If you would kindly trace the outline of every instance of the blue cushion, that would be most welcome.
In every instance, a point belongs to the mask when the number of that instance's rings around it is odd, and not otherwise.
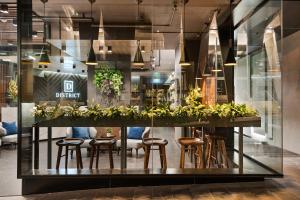
[[[90,138],[89,129],[88,127],[72,127],[72,137],[75,138],[88,139]]]
[[[144,127],[130,127],[129,130],[128,135],[128,139],[137,139],[141,140],[142,138],[143,133],[145,129]]]
[[[2,122],[2,126],[5,130],[6,128],[7,135],[10,135],[17,134],[17,129],[16,122]]]

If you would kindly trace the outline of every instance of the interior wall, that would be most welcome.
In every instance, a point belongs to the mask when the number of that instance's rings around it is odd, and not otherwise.
[[[299,31],[285,38],[283,44],[283,64],[282,73],[283,95],[283,147],[288,150],[300,154],[300,147],[299,149],[300,137],[299,131],[300,127],[300,106],[298,106],[300,97],[300,70],[299,66],[300,60],[300,31]]]

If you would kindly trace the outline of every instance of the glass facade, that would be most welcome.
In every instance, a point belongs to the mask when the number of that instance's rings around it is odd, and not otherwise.
[[[243,0],[234,8],[233,17],[234,46],[237,64],[233,69],[223,65],[228,52],[228,44],[232,22],[230,17],[226,16],[226,23],[221,23],[222,14],[229,13],[229,5],[221,7],[222,12],[207,13],[208,27],[195,25],[192,13],[206,10],[201,4],[183,4],[178,1],[165,3],[156,1],[131,3],[92,3],[77,1],[66,4],[55,1],[43,2],[36,0],[18,1],[18,37],[18,55],[19,110],[18,171],[19,179],[44,175],[63,177],[97,176],[106,178],[112,175],[126,176],[130,174],[148,177],[159,175],[163,178],[179,177],[200,178],[204,176],[253,175],[262,176],[280,176],[282,172],[282,106],[281,73],[282,26],[281,1],[256,1],[247,5]],[[60,159],[61,149],[70,145],[64,156]],[[181,138],[194,140],[192,144],[185,144]],[[82,140],[77,149],[75,137]],[[252,113],[256,113],[248,107],[254,108],[259,118]],[[104,141],[105,145],[93,146]],[[243,10],[253,10],[247,13]]]
[[[246,102],[256,108],[260,114],[261,118],[261,127],[257,128],[245,128],[244,151],[246,155],[262,163],[276,171],[282,173],[282,143],[283,139],[282,132],[282,105],[281,82],[281,46],[282,36],[281,31],[282,27],[281,20],[281,1],[269,1],[261,6],[258,11],[236,28],[235,33],[238,61],[235,70],[235,102]],[[242,4],[236,9],[244,9]]]

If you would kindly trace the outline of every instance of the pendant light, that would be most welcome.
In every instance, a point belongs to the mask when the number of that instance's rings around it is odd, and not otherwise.
[[[50,59],[48,55],[48,53],[45,49],[44,51],[44,46],[41,52],[40,57],[38,64],[41,65],[47,65],[51,63]],[[46,41],[46,35],[45,37],[46,32],[45,29],[46,31],[46,26],[44,21],[44,32],[43,40],[44,44]],[[48,0],[41,0],[41,1],[44,5],[44,19],[45,21],[45,5],[47,1],[48,3]]]
[[[181,42],[180,49],[181,53],[180,62],[179,64],[182,66],[191,66],[191,64],[189,58],[187,54],[187,51],[185,47],[185,4],[188,2],[185,0],[183,0],[183,19],[181,19],[181,29],[182,37],[183,37]]]
[[[141,50],[140,47],[140,41],[137,41],[137,49],[134,60],[133,64],[134,66],[138,66],[143,67],[144,65],[144,63]]]
[[[137,50],[135,55],[134,60],[132,64],[134,65],[132,66],[136,66],[141,67],[142,70],[145,64],[143,59],[142,54],[140,47],[140,42],[138,39],[137,44]],[[141,18],[140,15],[140,11],[139,7],[141,2],[142,2],[141,0],[137,0],[137,11],[138,13],[137,12],[138,20],[137,18],[138,22]]]
[[[224,65],[227,66],[235,66],[236,64],[235,56],[234,55],[233,42],[232,25],[230,22],[230,34],[229,45],[229,49],[227,57]],[[230,0],[230,19],[231,23],[233,21],[232,16],[232,0]]]
[[[88,54],[88,58],[86,62],[87,65],[98,65],[95,53],[93,47],[93,40],[91,36],[91,42],[90,49]],[[92,4],[96,1],[94,0],[89,0],[89,1],[91,4],[91,19],[92,17]]]
[[[8,9],[8,5],[6,4],[1,4],[0,7],[0,12],[6,14],[10,13],[9,12]]]

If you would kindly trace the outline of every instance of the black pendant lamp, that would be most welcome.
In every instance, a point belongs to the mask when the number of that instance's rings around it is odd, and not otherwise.
[[[88,55],[87,62],[86,60],[86,65],[98,65],[97,60],[93,47],[93,40],[91,36],[91,44],[90,49]],[[94,0],[89,0],[89,1],[91,4],[91,18],[92,16],[92,4],[96,1]]]
[[[183,30],[182,32],[183,36],[183,39],[181,47],[180,45],[181,51],[181,55],[179,64],[182,66],[191,66],[191,63],[187,54],[187,50],[185,46],[185,4],[188,2],[185,0],[183,0],[183,28],[182,26]]]
[[[93,41],[91,41],[91,44],[90,49],[88,54],[88,58],[86,62],[87,65],[96,65],[98,64],[97,61],[95,53],[93,47]]]
[[[137,49],[133,63],[134,66],[138,66],[143,67],[144,65],[144,61],[142,55],[142,53],[140,47],[140,41],[138,41]]]
[[[235,54],[234,56],[233,42],[232,25],[230,22],[230,34],[229,45],[229,49],[228,54],[226,60],[224,64],[226,66],[234,66],[236,65]],[[230,17],[231,23],[233,19],[232,18],[232,0],[230,0]]]
[[[44,50],[43,51],[44,47],[41,52],[40,57],[38,64],[41,65],[47,65],[51,63],[48,53],[48,51]],[[44,19],[45,17],[45,4],[49,1],[47,0],[41,0],[41,1],[44,5]],[[45,36],[46,32],[45,34],[46,26],[44,22],[44,34],[43,41],[45,44],[46,40]]]

